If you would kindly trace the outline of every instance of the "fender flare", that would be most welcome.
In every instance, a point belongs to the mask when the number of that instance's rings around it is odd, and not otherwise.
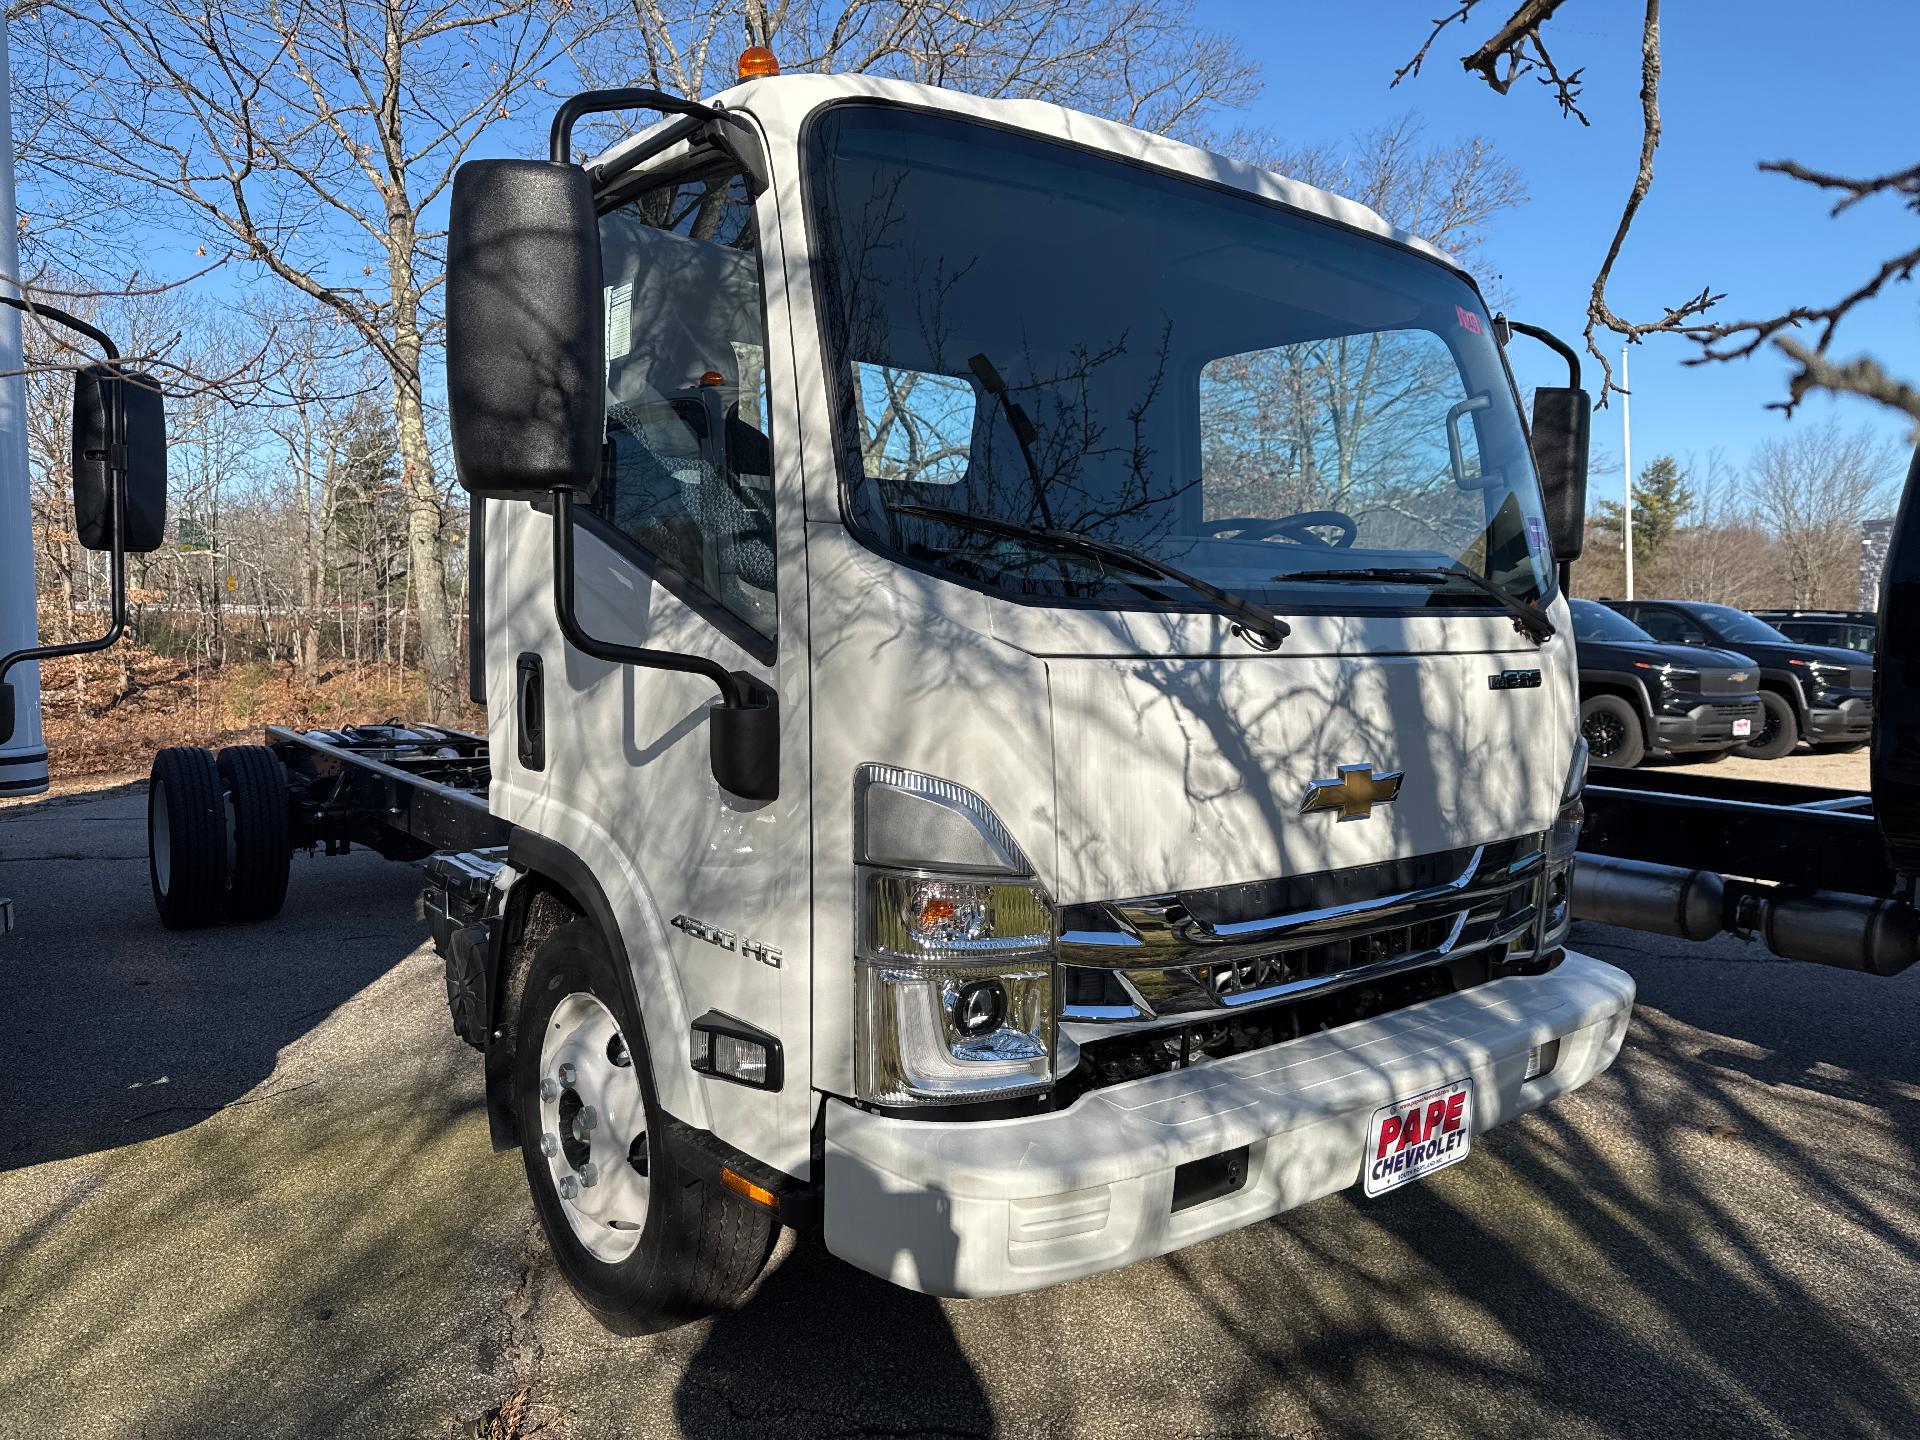
[[[1762,688],[1772,688],[1784,691],[1803,735],[1807,732],[1810,707],[1806,698],[1804,688],[1798,676],[1783,668],[1761,666],[1758,670]]]
[[[528,878],[537,877],[550,881],[582,909],[610,949],[629,1013],[640,1018],[646,1055],[653,1074],[655,1092],[668,1115],[660,1068],[669,1061],[671,1047],[658,1043],[670,1038],[655,1032],[648,1024],[648,1010],[640,1004],[631,955],[605,889],[591,867],[566,845],[522,826],[514,827],[507,846],[507,864],[522,872],[509,903],[510,914],[524,915],[532,887],[525,885]],[[510,1092],[511,1055],[492,1045],[486,1052],[486,1091],[494,1151],[516,1147],[520,1139]],[[496,995],[500,994],[510,948],[504,933],[493,957]]]
[[[1625,689],[1632,696],[1643,725],[1650,739],[1652,733],[1653,709],[1649,693],[1642,678],[1628,673],[1584,668],[1579,671],[1580,703],[1591,697],[1586,693],[1590,682],[1609,687],[1603,694]]]

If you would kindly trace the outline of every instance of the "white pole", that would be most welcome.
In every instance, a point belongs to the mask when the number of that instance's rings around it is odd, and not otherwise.
[[[1624,491],[1623,526],[1622,530],[1625,566],[1625,600],[1635,599],[1632,525],[1633,521],[1633,474],[1631,462],[1628,357],[1628,350],[1623,346],[1621,362],[1622,420]]]
[[[23,353],[19,311],[0,306],[0,370],[11,377],[0,380],[0,654],[38,643],[32,517],[26,452],[24,380],[19,376]],[[13,667],[6,678],[15,696],[15,727],[11,738],[0,749],[0,797],[41,793],[48,788],[48,768],[42,733],[38,664],[24,663]],[[0,32],[0,269],[9,288],[18,274],[9,95],[10,84],[4,34]]]

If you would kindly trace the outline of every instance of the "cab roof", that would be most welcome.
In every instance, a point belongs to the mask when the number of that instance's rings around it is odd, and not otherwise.
[[[864,75],[792,74],[751,80],[718,93],[705,103],[754,115],[768,131],[796,135],[806,117],[826,104],[851,99],[869,99],[999,124],[1248,193],[1411,249],[1465,274],[1463,267],[1443,250],[1386,221],[1367,206],[1263,168],[1172,139],[1047,102],[1027,99],[994,99],[931,86]],[[614,165],[658,127],[653,126],[617,143],[590,162],[597,169]]]

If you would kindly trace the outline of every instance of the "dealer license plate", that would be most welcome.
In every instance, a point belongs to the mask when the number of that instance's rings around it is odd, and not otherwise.
[[[1752,732],[1752,718],[1741,718],[1732,721],[1732,735],[1736,737],[1749,737]]]
[[[1362,1176],[1365,1195],[1378,1196],[1468,1157],[1474,1101],[1470,1076],[1393,1102],[1375,1111],[1369,1126]]]

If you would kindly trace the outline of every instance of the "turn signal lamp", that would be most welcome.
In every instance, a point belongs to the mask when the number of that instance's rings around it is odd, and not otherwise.
[[[722,373],[714,370],[708,370],[699,377],[698,385],[702,387],[718,387],[725,384],[725,378]]]
[[[742,81],[757,78],[776,76],[780,73],[779,62],[771,50],[764,46],[754,45],[744,50],[739,57],[737,67],[738,79]]]

